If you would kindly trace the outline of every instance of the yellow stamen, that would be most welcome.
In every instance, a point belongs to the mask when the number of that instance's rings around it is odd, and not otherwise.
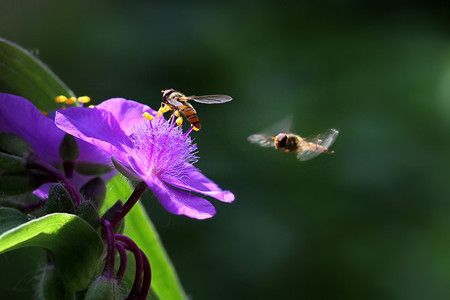
[[[90,102],[91,98],[90,100],[90,97],[86,96],[81,96],[83,97],[78,97],[77,101],[80,103],[86,103]]]
[[[87,107],[92,108],[96,107],[94,106],[96,105],[90,105]]]
[[[161,93],[164,93],[165,91],[166,90],[161,90]]]
[[[67,101],[68,100],[66,96],[60,95],[61,96],[57,96],[55,100],[57,103],[63,103]]]
[[[194,132],[195,131],[199,131],[200,129],[194,126],[193,127]]]
[[[148,120],[150,121],[153,120],[154,117],[149,113],[148,112],[144,112],[143,117]]]
[[[174,113],[176,117],[180,117],[180,114],[178,110],[177,109]]]
[[[76,102],[76,98],[74,97],[69,97],[71,98],[67,99],[65,103],[68,105],[74,104]]]
[[[178,125],[181,125],[183,122],[183,118],[182,117],[178,117],[176,121],[177,126]]]

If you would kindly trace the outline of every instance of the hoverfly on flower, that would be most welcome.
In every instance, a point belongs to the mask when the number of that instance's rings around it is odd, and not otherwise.
[[[181,125],[183,119],[180,116],[180,112],[184,114],[185,116],[194,127],[195,130],[201,130],[201,125],[199,119],[196,112],[194,108],[188,101],[193,101],[206,104],[216,104],[228,102],[232,100],[232,97],[225,95],[214,95],[192,96],[185,96],[184,94],[173,89],[167,89],[162,91],[163,94],[162,99],[162,108],[159,110],[163,113],[168,111],[173,110],[176,117],[178,117],[177,122],[178,125]]]

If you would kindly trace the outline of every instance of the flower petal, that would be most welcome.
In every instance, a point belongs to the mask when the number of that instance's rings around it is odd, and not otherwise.
[[[153,192],[166,210],[172,213],[185,215],[192,218],[199,219],[204,219],[213,217],[215,214],[215,208],[209,201],[189,193],[178,190],[165,184],[155,176],[152,175],[144,178],[145,182]]]
[[[31,102],[24,98],[10,94],[0,93],[0,132],[7,132],[15,134],[28,141],[31,146],[41,159],[51,163],[56,163],[59,159],[59,145],[65,133],[58,129],[52,120],[44,116]]]
[[[229,203],[235,200],[234,194],[229,191],[224,191],[216,184],[201,173],[195,166],[189,166],[185,168],[188,169],[188,178],[177,179],[173,177],[167,178],[163,178],[164,182],[181,189],[198,193],[216,198],[217,200]]]
[[[127,149],[132,147],[132,143],[120,127],[112,114],[104,110],[96,108],[90,108],[75,107],[56,112],[55,123],[59,128],[80,139],[96,146],[110,154],[122,158]]]
[[[114,98],[103,102],[96,107],[110,112],[114,117],[120,125],[121,129],[128,135],[130,135],[132,128],[142,122],[144,112],[147,112],[155,116],[157,112],[153,110],[148,106],[134,101],[128,100],[121,98]]]

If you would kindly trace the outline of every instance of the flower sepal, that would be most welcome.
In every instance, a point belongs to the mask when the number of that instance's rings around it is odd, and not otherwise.
[[[75,208],[73,200],[68,192],[61,183],[54,183],[50,189],[49,194],[48,200],[46,202],[46,214],[57,213],[66,213],[75,214]]]
[[[113,164],[117,170],[119,172],[126,177],[132,181],[142,181],[139,177],[139,176],[134,173],[128,166],[115,159],[113,155],[111,158]]]
[[[99,225],[99,222],[100,218],[97,209],[95,205],[92,201],[86,200],[81,203],[76,212],[76,215],[83,219],[95,229],[97,229]]]
[[[97,209],[101,208],[104,202],[106,195],[106,185],[104,181],[99,177],[95,177],[89,181],[80,188],[80,192],[84,197],[85,199],[90,200]]]
[[[98,163],[94,163],[83,161],[77,161],[74,166],[74,170],[78,173],[82,175],[89,176],[94,176],[103,175],[111,172],[113,169],[110,165]]]

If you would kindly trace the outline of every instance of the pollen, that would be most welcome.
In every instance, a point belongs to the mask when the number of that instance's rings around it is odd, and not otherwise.
[[[76,102],[76,98],[75,97],[71,97],[64,102],[68,105],[74,104]]]
[[[59,103],[64,103],[68,100],[66,96],[60,95],[59,97],[58,95],[55,99],[56,102]]]
[[[83,97],[78,97],[77,101],[80,103],[86,103],[90,102],[91,98],[90,100],[90,97],[86,96],[81,96]]]
[[[181,125],[183,122],[183,118],[179,116],[176,121],[176,123],[177,125]]]
[[[153,120],[154,117],[149,113],[148,112],[144,112],[143,117],[148,120],[150,121]]]
[[[96,106],[94,105],[89,105],[88,108],[94,108]]]

